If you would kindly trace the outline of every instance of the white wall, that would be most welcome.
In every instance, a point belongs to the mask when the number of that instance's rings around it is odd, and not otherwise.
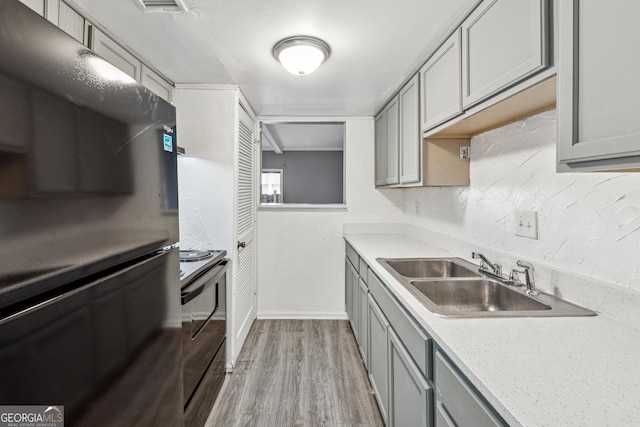
[[[233,247],[233,225],[234,147],[232,143],[234,126],[234,90],[196,90],[182,89],[175,91],[175,100],[177,107],[177,137],[178,145],[185,148],[187,154],[178,158],[180,226],[180,246],[185,249],[226,249],[230,254]]]
[[[406,223],[466,241],[480,248],[489,248],[499,257],[523,259],[580,275],[595,278],[620,287],[640,290],[640,173],[567,173],[559,174],[555,172],[556,144],[556,112],[552,110],[475,137],[471,140],[471,187],[410,189],[405,191],[406,196],[404,210]],[[515,209],[538,210],[539,240],[514,236],[514,213]],[[420,205],[420,214],[416,215],[416,202]]]
[[[609,307],[624,303],[614,289],[640,292],[640,173],[556,173],[556,112],[552,110],[475,137],[471,140],[471,186],[458,187],[376,190],[373,185],[374,162],[373,125],[371,119],[353,119],[348,121],[346,180],[348,209],[344,211],[258,211],[259,256],[258,263],[258,317],[338,317],[344,315],[344,244],[342,238],[342,225],[364,223],[402,223],[452,238],[464,244],[437,238],[433,243],[469,259],[471,250],[480,250],[510,269],[515,259],[525,259],[540,267],[541,279],[554,278],[551,268],[576,275],[576,285],[558,291],[578,303],[583,302],[576,295],[588,291],[590,301],[610,295],[617,301],[608,303]],[[538,211],[539,240],[515,236],[514,212],[517,208]],[[415,214],[417,201],[421,213]],[[580,281],[579,277],[597,279]]]
[[[258,317],[345,318],[344,295],[344,254],[343,227],[344,223],[396,223],[402,218],[403,192],[396,190],[374,190],[374,161],[373,138],[374,126],[372,118],[324,118],[331,121],[346,121],[345,160],[346,210],[258,210]]]

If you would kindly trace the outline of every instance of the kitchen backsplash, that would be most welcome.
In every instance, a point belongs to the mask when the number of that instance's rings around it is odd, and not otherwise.
[[[422,188],[405,190],[405,221],[411,225],[458,239],[480,248],[490,248],[506,258],[519,258],[567,272],[599,280],[618,287],[640,291],[640,173],[556,173],[556,111],[552,110],[474,137],[471,142],[471,185],[467,187]],[[514,213],[515,209],[537,211],[539,240],[515,236]]]
[[[180,245],[181,249],[211,249],[215,247],[211,244],[211,239],[202,219],[202,205],[209,198],[204,193],[207,188],[206,181],[208,167],[205,160],[190,157],[180,156],[178,159],[178,168],[179,204],[180,220],[179,224],[180,230]]]

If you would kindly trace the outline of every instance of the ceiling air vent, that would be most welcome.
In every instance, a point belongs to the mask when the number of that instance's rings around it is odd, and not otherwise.
[[[137,6],[144,12],[187,12],[187,8],[183,0],[134,0]]]

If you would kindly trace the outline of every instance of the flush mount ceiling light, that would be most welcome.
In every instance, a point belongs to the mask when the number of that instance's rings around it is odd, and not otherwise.
[[[330,48],[327,43],[317,38],[306,36],[294,36],[279,41],[273,48],[273,55],[283,66],[289,72],[296,75],[303,76],[311,73],[317,69],[330,55]]]

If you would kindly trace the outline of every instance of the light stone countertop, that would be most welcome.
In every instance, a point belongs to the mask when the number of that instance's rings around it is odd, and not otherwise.
[[[429,334],[510,426],[534,427],[539,426],[606,426],[619,427],[640,425],[640,330],[602,315],[593,317],[523,318],[495,318],[461,319],[439,317],[428,310],[401,284],[377,262],[375,258],[432,257],[469,257],[433,247],[401,234],[347,234],[345,238]]]

